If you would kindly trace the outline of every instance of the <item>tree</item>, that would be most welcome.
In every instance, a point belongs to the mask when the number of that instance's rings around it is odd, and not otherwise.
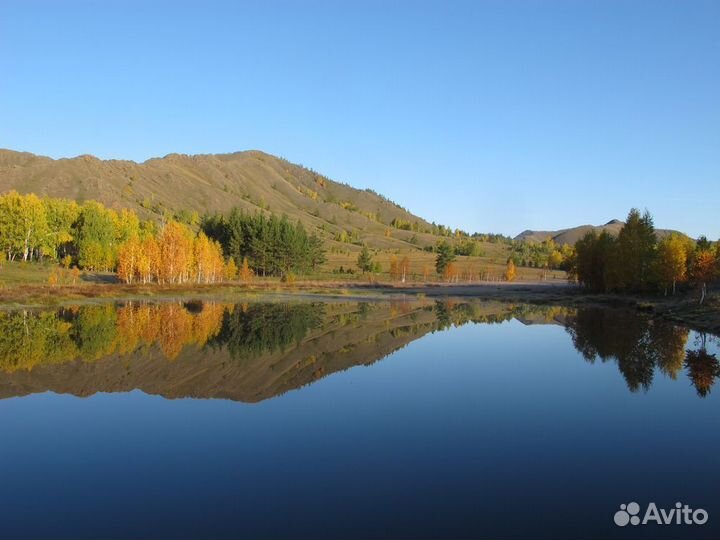
[[[711,250],[712,244],[712,242],[704,235],[702,235],[697,239],[696,244],[696,249],[699,251],[707,251]]]
[[[396,255],[391,256],[389,272],[391,280],[395,280],[399,279],[400,275],[399,265]]]
[[[142,248],[141,243],[137,237],[132,237],[119,247],[118,254],[118,264],[117,269],[118,277],[130,285],[139,273],[140,260],[142,255]]]
[[[364,244],[359,255],[357,259],[357,267],[364,273],[373,271],[373,258],[366,244]]]
[[[45,243],[49,251],[56,259],[60,260],[68,256],[72,243],[75,239],[73,233],[73,225],[78,218],[80,213],[80,208],[76,202],[67,199],[45,198],[42,200],[44,206],[48,232],[47,239]]]
[[[443,272],[443,276],[448,282],[452,282],[457,281],[458,273],[459,273],[456,264],[453,262],[449,262],[445,267]]]
[[[146,284],[155,279],[159,279],[159,270],[161,257],[160,248],[157,241],[152,235],[142,240],[141,247],[136,270],[140,279]]]
[[[203,281],[209,282],[212,270],[214,254],[210,239],[201,231],[194,240],[193,247],[195,271],[195,278],[198,284]]]
[[[548,264],[551,269],[556,269],[560,268],[562,264],[564,259],[560,250],[554,249],[550,254],[548,258]]]
[[[45,209],[40,199],[35,194],[21,195],[15,191],[11,191],[0,197],[0,241],[9,261],[19,256],[26,261],[31,259],[34,253],[40,259],[42,247],[49,246],[48,238],[49,232],[46,219]]]
[[[652,216],[646,211],[642,216],[637,209],[632,209],[629,213],[625,224],[619,232],[617,240],[617,260],[614,265],[617,273],[619,289],[630,291],[644,291],[649,289],[652,282],[652,272],[656,255],[656,239]]]
[[[225,265],[225,275],[226,279],[232,281],[236,279],[238,274],[238,268],[234,260],[235,259],[230,258]]]
[[[182,283],[187,280],[190,274],[192,259],[193,261],[193,245],[192,234],[186,226],[175,221],[169,221],[158,238],[160,257],[159,275],[161,280],[168,283]]]
[[[691,275],[693,280],[701,289],[701,295],[699,303],[702,304],[707,296],[707,283],[711,282],[717,275],[718,270],[714,254],[708,250],[697,250],[692,263]]]
[[[309,235],[301,223],[291,223],[286,216],[279,218],[273,215],[268,218],[262,212],[250,216],[237,208],[232,210],[227,219],[220,216],[205,217],[202,221],[202,230],[210,238],[219,242],[226,256],[232,258],[238,266],[242,264],[243,258],[247,257],[251,267],[263,275],[286,275],[291,272],[304,273],[314,270],[326,260],[322,240],[315,235]]]
[[[589,232],[575,244],[574,266],[571,271],[577,278],[578,282],[593,292],[607,292],[614,286],[613,274],[615,258],[615,239],[605,231],[598,235],[594,230]]]
[[[408,256],[404,256],[400,263],[399,267],[401,278],[401,282],[405,284],[406,278],[410,271],[410,264]]]
[[[656,263],[657,269],[657,276],[660,283],[664,288],[667,295],[668,286],[672,286],[672,294],[674,295],[676,291],[676,282],[685,280],[686,274],[688,253],[687,248],[687,242],[679,235],[674,233],[661,240],[658,244],[657,259]]]
[[[122,209],[119,214],[115,214],[115,239],[118,244],[121,244],[132,238],[138,238],[140,234],[140,222],[135,212],[127,209]]]
[[[114,268],[116,260],[117,223],[119,218],[115,212],[108,209],[100,203],[95,201],[88,201],[82,206],[79,217],[75,227],[76,231],[78,259],[80,266],[92,270],[107,270]]]
[[[437,254],[436,259],[435,267],[438,274],[444,275],[448,265],[455,260],[456,256],[451,246],[446,240],[443,240],[437,244],[436,249]]]
[[[512,258],[508,258],[506,269],[504,273],[504,279],[510,282],[514,281],[516,277],[516,268]]]
[[[249,266],[248,262],[247,257],[243,258],[242,266],[240,272],[240,277],[242,281],[247,283],[252,279],[253,273]]]

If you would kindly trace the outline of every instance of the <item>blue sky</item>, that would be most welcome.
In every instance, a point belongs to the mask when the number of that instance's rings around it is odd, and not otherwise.
[[[472,231],[492,231],[515,235],[525,228],[556,228],[623,218],[631,206],[650,209],[657,225],[720,238],[720,1],[461,1],[414,2],[382,1],[135,2],[131,1],[45,2],[1,0],[0,9],[0,146],[62,158],[87,153],[104,158],[145,159],[170,153],[214,153],[257,148],[306,165],[356,187],[371,187],[427,219]]]

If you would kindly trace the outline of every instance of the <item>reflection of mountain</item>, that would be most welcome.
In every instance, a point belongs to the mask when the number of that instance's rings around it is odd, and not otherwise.
[[[39,314],[26,312],[0,315],[0,398],[47,391],[85,396],[98,392],[122,392],[136,389],[170,398],[182,397],[225,398],[249,402],[256,402],[308,384],[326,375],[358,365],[370,364],[413,341],[448,324],[460,324],[470,320],[500,320],[509,318],[509,307],[497,304],[469,309],[467,305],[394,302],[373,303],[341,302],[319,303],[302,302],[290,304],[270,303],[230,305],[212,304],[130,304],[123,306],[92,306]]]
[[[330,374],[356,366],[370,364],[430,332],[468,323],[499,323],[513,318],[525,324],[556,324],[566,326],[576,348],[589,362],[615,360],[631,391],[651,387],[656,368],[674,379],[684,365],[700,396],[707,395],[720,371],[716,358],[705,350],[704,339],[700,351],[685,351],[689,330],[646,318],[630,311],[599,309],[575,309],[462,301],[365,302],[334,301],[316,302],[224,304],[201,302],[111,305],[64,308],[57,311],[0,313],[0,398],[50,391],[85,396],[100,392],[124,392],[136,389],[166,397],[224,398],[254,403],[302,387]]]

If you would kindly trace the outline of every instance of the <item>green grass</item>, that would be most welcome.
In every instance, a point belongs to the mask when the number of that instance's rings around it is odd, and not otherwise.
[[[0,265],[0,285],[9,286],[28,284],[46,284],[53,269],[57,268],[57,265],[48,263],[5,262]]]
[[[461,274],[460,281],[466,281],[468,275],[476,276],[481,273],[488,276],[492,280],[501,280],[506,269],[506,262],[510,252],[509,246],[501,244],[483,243],[482,247],[484,255],[479,257],[471,257],[459,256],[455,263]],[[407,255],[410,265],[410,270],[407,281],[425,281],[425,275],[427,270],[428,281],[441,281],[435,270],[435,254],[414,249],[378,251],[374,256],[374,260],[379,261],[382,271],[374,276],[379,280],[388,281],[390,277],[389,272],[391,259],[394,255],[399,261]],[[366,280],[367,277],[357,273],[357,252],[349,253],[328,253],[324,272],[331,274],[342,266],[344,270],[352,269],[357,274],[333,274],[336,279],[340,278],[350,280],[359,279]],[[566,280],[566,273],[562,271],[551,271],[547,272],[536,268],[518,267],[516,281],[542,281],[544,273],[547,280]]]

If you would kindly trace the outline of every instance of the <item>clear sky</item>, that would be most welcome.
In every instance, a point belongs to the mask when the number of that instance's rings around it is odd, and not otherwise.
[[[623,218],[631,206],[650,209],[657,225],[720,238],[720,2],[699,0],[437,1],[343,1],[169,2],[0,0],[0,146],[62,158],[87,153],[103,158],[145,159],[170,153],[215,153],[257,148],[303,164],[353,186],[373,188],[427,219],[472,231],[493,231],[514,235],[526,228],[556,228]]]

